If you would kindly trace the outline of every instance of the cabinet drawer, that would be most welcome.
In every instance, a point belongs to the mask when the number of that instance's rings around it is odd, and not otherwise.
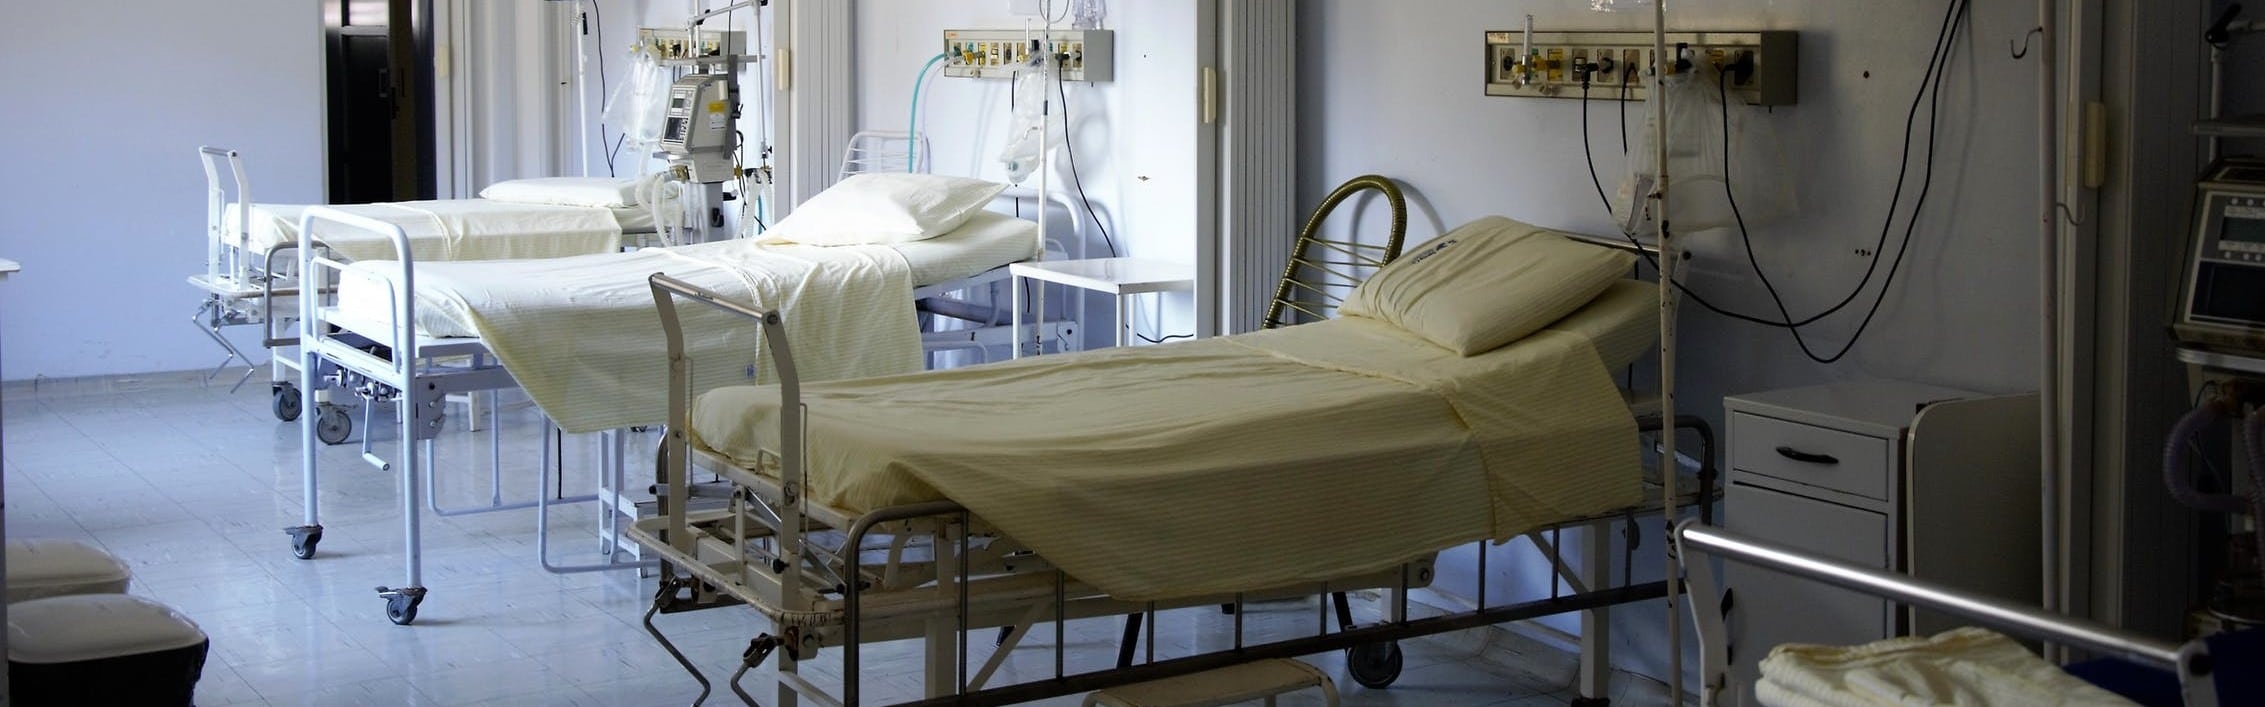
[[[1887,500],[1889,451],[1888,440],[1745,413],[1731,415],[1731,464],[1737,470],[1883,501]]]

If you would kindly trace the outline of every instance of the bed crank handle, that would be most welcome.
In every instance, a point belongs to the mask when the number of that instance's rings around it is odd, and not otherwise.
[[[1836,457],[1826,454],[1820,454],[1803,452],[1787,446],[1779,446],[1775,450],[1780,456],[1799,462],[1821,465],[1836,465],[1840,462]]]

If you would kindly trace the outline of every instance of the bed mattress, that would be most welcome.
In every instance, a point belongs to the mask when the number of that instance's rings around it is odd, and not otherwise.
[[[413,254],[420,260],[481,260],[560,257],[620,250],[623,233],[648,233],[653,229],[653,216],[643,207],[611,209],[510,203],[475,199],[332,206],[332,208],[400,225],[410,234]],[[308,205],[255,204],[250,208],[249,251],[263,254],[278,244],[297,242],[299,220]],[[336,253],[350,260],[395,259],[394,248],[389,239],[359,231],[343,231],[322,235]],[[227,211],[223,229],[236,232],[236,210]]]
[[[825,247],[788,244],[761,244],[751,239],[665,249],[691,258],[727,261],[773,253],[788,257],[817,259],[847,249],[886,249],[905,261],[915,288],[950,282],[1037,256],[1040,251],[1035,223],[986,211],[951,233],[929,240],[880,246]],[[441,272],[457,280],[504,279],[541,279],[570,271],[600,278],[616,277],[640,289],[646,277],[659,269],[620,254],[605,254],[592,261],[491,263],[431,270],[420,264],[419,272]],[[389,329],[391,301],[381,280],[349,276],[341,281],[335,320],[365,334]],[[456,293],[429,291],[420,292],[418,322],[420,334],[438,338],[478,337],[473,306]],[[649,298],[636,306],[651,309]]]
[[[947,498],[958,502],[1077,577],[1123,599],[1156,600],[1290,584],[1384,569],[1458,543],[1511,537],[1547,523],[1639,503],[1640,478],[1633,422],[1608,371],[1647,351],[1658,308],[1649,285],[1619,283],[1580,311],[1525,339],[1481,356],[1461,357],[1386,323],[1355,318],[1173,345],[1109,349],[913,375],[808,385],[808,499],[852,512]],[[755,469],[777,435],[775,387],[737,386],[706,392],[695,403],[691,425],[698,446]]]

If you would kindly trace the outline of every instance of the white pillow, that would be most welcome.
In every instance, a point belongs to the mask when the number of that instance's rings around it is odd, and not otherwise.
[[[1458,228],[1413,249],[1359,285],[1339,309],[1343,314],[1385,320],[1464,356],[1481,354],[1522,338],[1580,309],[1620,278],[1625,278],[1635,256],[1625,252],[1577,242],[1553,232],[1500,217],[1489,217]]]
[[[929,239],[954,230],[985,208],[1006,186],[983,180],[926,174],[886,173],[853,175],[798,206],[791,215],[774,225],[764,236],[765,242],[789,242],[813,245],[846,245],[899,243]]]
[[[493,184],[479,192],[481,198],[500,202],[603,208],[624,208],[638,205],[635,178],[558,177],[509,180]]]

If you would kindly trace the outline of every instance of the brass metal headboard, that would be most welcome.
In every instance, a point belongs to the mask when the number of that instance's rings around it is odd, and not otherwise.
[[[1399,257],[1407,225],[1407,209],[1401,189],[1392,179],[1376,175],[1364,175],[1344,183],[1326,198],[1303,226],[1262,324],[1267,329],[1329,318],[1344,298],[1339,292],[1358,285],[1373,271]],[[1383,193],[1391,209],[1391,226],[1388,240],[1382,245],[1322,238],[1319,232],[1324,222],[1337,206],[1360,192],[1372,190]]]

